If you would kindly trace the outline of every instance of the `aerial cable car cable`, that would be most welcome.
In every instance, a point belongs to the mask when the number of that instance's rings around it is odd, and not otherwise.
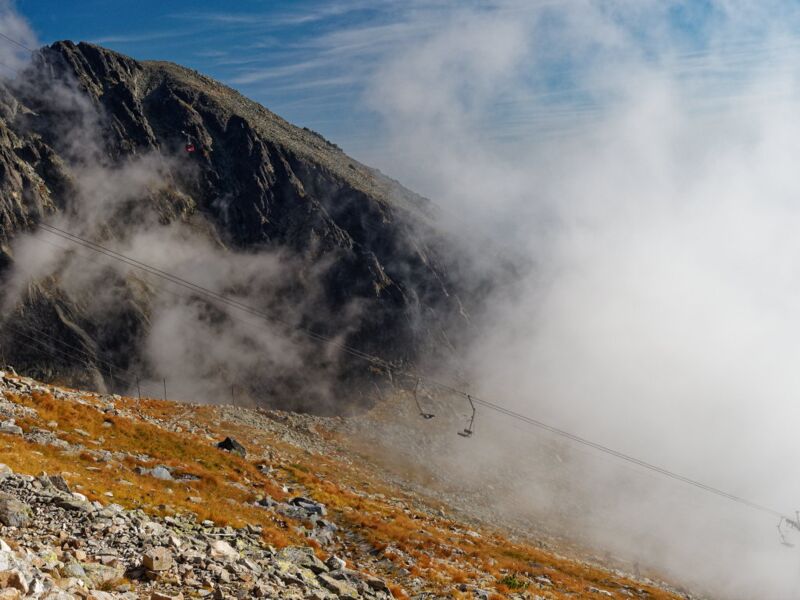
[[[44,350],[51,355],[55,353],[61,356],[72,359],[81,358],[81,356],[76,356],[76,354],[60,348],[49,346],[43,339],[32,336],[21,330],[16,330],[12,328],[14,333],[24,338],[29,343],[21,342],[31,348],[37,347]],[[95,358],[78,348],[62,342],[61,345],[70,348],[81,355],[85,359],[91,360],[94,362],[103,363],[104,361]],[[132,386],[133,382],[127,379],[111,375],[117,380]],[[118,367],[112,367],[116,369],[121,369]]]
[[[38,50],[32,49],[20,42],[4,34],[0,33],[0,36],[9,42],[33,54],[35,54]],[[184,150],[188,153],[193,153],[197,151],[198,145],[193,142],[187,142],[184,147]],[[461,220],[461,217],[456,211],[446,211],[453,217]],[[4,64],[0,63],[0,66],[4,66],[19,75],[20,71]],[[177,129],[169,126],[162,123],[161,125],[177,131]],[[511,247],[501,244],[502,247],[508,249]],[[378,230],[374,228],[366,227],[367,229],[371,229],[374,231]],[[185,131],[179,132],[184,135],[188,135]],[[440,206],[438,210],[447,210],[441,207]],[[497,242],[493,242],[492,245],[496,246]],[[465,222],[462,221],[463,226]]]
[[[485,400],[481,400],[451,386],[430,380],[426,381],[442,389],[460,394],[468,399],[473,409],[471,423],[462,434],[466,433],[474,425],[475,403],[576,442],[668,477],[760,511],[774,515],[800,531],[800,517],[793,519],[784,515],[778,511],[683,476],[567,432]],[[40,224],[43,228],[70,241],[106,255],[168,280],[179,285],[183,285],[199,293],[213,297],[224,303],[267,319],[271,321],[291,325],[278,319],[229,299],[221,295],[131,259],[57,228]],[[316,340],[334,345],[347,353],[375,364],[383,365],[392,372],[400,374],[392,369],[390,363],[380,358],[358,350],[307,329],[298,327],[297,329]],[[0,32],[0,37],[31,53],[35,51],[18,41]]]
[[[388,369],[389,364],[381,358],[368,354],[309,329],[295,325],[269,314],[172,274],[114,251],[91,241],[51,225],[40,223],[42,229],[61,238],[129,265],[139,270],[144,271],[227,305],[260,317],[270,322],[279,323],[297,330],[301,333],[315,340],[328,343],[352,355]]]
[[[392,373],[420,379],[426,383],[467,398],[473,406],[481,406],[578,443],[678,481],[779,518],[784,517],[788,521],[797,522],[777,510],[670,471],[563,430],[526,416],[489,401],[474,396],[447,384],[413,373],[393,368],[389,362],[304,328],[297,328],[300,332],[322,342],[329,343],[351,355],[385,367]],[[272,322],[287,323],[241,303],[228,299],[223,295],[116,252],[76,235],[47,224],[39,224],[43,229],[67,240],[178,284],[197,292],[215,298],[228,305],[263,317]]]
[[[25,50],[33,54],[35,51],[22,43],[1,32],[0,33],[0,37],[24,50]]]
[[[120,376],[113,373],[115,371],[127,374],[129,371],[110,362],[98,356],[93,355],[86,350],[55,337],[41,330],[29,326],[24,330],[14,324],[6,323],[5,326],[10,328],[13,333],[35,343],[44,348],[48,351],[52,350],[73,359],[78,358],[107,368],[112,379],[125,384],[132,388],[134,381],[125,376]],[[50,348],[42,338],[46,338],[55,343],[69,350],[65,350],[56,347]],[[29,335],[29,330],[34,332],[40,337],[36,337]]]
[[[4,62],[0,61],[0,66],[11,71],[16,75],[20,75],[20,71]]]

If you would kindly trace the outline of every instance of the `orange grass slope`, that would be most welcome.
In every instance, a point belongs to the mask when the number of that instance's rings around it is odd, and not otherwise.
[[[491,598],[593,598],[626,597],[665,600],[681,596],[527,544],[512,541],[500,531],[466,525],[445,516],[413,493],[396,489],[380,474],[347,454],[322,427],[311,428],[307,433],[326,445],[326,452],[313,452],[276,427],[259,426],[267,417],[257,411],[105,396],[75,392],[59,399],[50,390],[4,395],[13,402],[36,410],[36,415],[17,419],[23,430],[49,429],[81,451],[34,443],[13,435],[0,435],[0,460],[19,472],[35,475],[43,471],[63,474],[73,488],[91,499],[163,515],[189,511],[224,526],[261,525],[265,543],[278,547],[294,544],[313,545],[321,558],[332,552],[346,557],[354,567],[386,579],[395,597],[402,598],[425,591],[442,597],[473,598],[475,589],[487,590]],[[283,501],[293,495],[305,495],[328,506],[328,518],[339,527],[337,543],[323,551],[316,542],[305,537],[303,528],[253,503],[265,495]],[[158,464],[192,476],[192,481],[162,481],[139,471]],[[248,447],[248,459],[216,449],[215,442],[230,434]],[[185,431],[177,423],[192,422],[194,433]]]

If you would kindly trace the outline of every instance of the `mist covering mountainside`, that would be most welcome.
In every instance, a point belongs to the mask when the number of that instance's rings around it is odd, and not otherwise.
[[[296,408],[327,410],[333,387],[354,392],[347,401],[363,401],[355,392],[382,368],[340,350],[344,345],[404,366],[438,353],[441,358],[469,326],[469,307],[461,302],[479,289],[466,290],[465,261],[457,264],[448,239],[435,229],[435,209],[428,201],[351,158],[313,131],[297,128],[234,91],[195,72],[169,63],[140,62],[91,44],[59,42],[36,53],[30,66],[0,89],[0,297],[4,317],[0,347],[6,359],[34,376],[101,388],[130,391],[138,378],[144,393],[158,394],[166,377],[172,396],[211,400],[230,397],[232,383],[241,397],[265,399]],[[222,294],[272,317],[267,320],[219,305],[105,256],[36,229],[42,221]],[[318,336],[334,339],[331,344],[309,339]]]

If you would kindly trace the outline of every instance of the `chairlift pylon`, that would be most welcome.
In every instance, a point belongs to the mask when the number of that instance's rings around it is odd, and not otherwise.
[[[463,431],[458,432],[458,436],[459,435],[463,437],[468,438],[472,436],[474,432],[474,425],[476,410],[474,403],[470,395],[468,393],[466,396],[470,404],[472,412],[470,419],[468,424]]]
[[[429,412],[425,412],[422,408],[418,395],[418,390],[420,382],[420,378],[417,378],[414,389],[414,399],[419,412],[420,416],[427,420],[435,417],[435,414]]]

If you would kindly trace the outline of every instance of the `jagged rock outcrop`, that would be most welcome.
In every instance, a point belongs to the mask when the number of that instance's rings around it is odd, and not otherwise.
[[[0,87],[0,277],[19,276],[12,241],[21,233],[33,230],[39,221],[63,214],[80,223],[93,222],[81,233],[103,240],[123,239],[134,225],[183,223],[222,251],[248,253],[275,251],[292,262],[296,277],[275,287],[282,305],[296,306],[300,314],[290,315],[292,324],[398,363],[409,363],[451,344],[453,323],[463,326],[467,320],[445,240],[435,233],[431,203],[351,158],[316,133],[292,125],[229,88],[188,69],[164,62],[140,62],[94,45],[59,42],[38,52],[32,64],[17,80]],[[19,286],[4,285],[0,297],[4,312],[1,347],[7,359],[41,377],[60,378],[86,385],[119,387],[143,371],[159,369],[142,355],[152,318],[153,293],[146,282],[110,271],[106,282],[120,293],[100,309],[90,300],[95,290],[75,291],[54,272],[41,274],[21,293]],[[94,193],[81,173],[103,169],[116,173],[132,160],[163,157],[151,170],[158,170],[158,181],[132,193],[121,189],[116,203],[87,211],[85,196]],[[268,374],[263,367],[252,379],[252,394],[290,395],[302,387],[303,373]],[[341,382],[359,378],[366,370],[349,359],[325,357],[326,369]],[[307,367],[324,353],[306,353]],[[258,307],[266,311],[274,307],[274,296]]]

